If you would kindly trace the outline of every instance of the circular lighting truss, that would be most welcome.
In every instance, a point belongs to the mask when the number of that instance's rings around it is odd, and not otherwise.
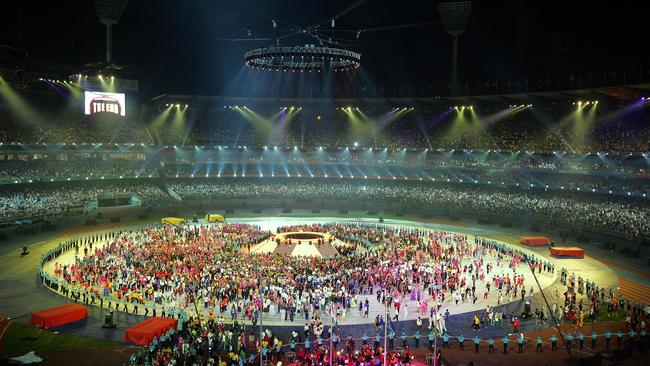
[[[295,46],[293,47],[271,47],[254,49],[245,53],[245,61],[247,66],[256,69],[280,71],[303,72],[321,72],[321,70],[332,69],[337,72],[357,69],[360,65],[361,54],[356,52],[344,49],[328,47],[302,46]]]

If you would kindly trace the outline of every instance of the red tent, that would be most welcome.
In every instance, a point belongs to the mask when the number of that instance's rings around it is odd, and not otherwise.
[[[169,328],[176,327],[178,322],[176,319],[156,317],[152,317],[126,330],[125,337],[125,341],[136,344],[146,346],[151,344],[154,337],[160,338]]]
[[[86,307],[79,304],[69,304],[61,306],[32,312],[31,323],[38,327],[47,328],[55,327],[80,320],[86,318],[88,314],[88,311]]]
[[[551,241],[548,237],[540,236],[524,236],[519,239],[520,244],[522,244],[530,246],[544,246],[549,245]]]

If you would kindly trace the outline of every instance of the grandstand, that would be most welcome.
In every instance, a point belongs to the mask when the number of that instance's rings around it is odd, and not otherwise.
[[[33,350],[50,364],[353,365],[569,364],[623,361],[647,363],[650,280],[650,62],[639,45],[649,35],[645,18],[630,22],[638,10],[626,5],[569,5],[562,11],[594,13],[588,20],[565,19],[555,5],[545,3],[484,5],[467,0],[440,0],[433,5],[330,1],[312,5],[247,1],[219,4],[138,4],[124,0],[102,0],[84,7],[18,5],[26,23],[8,20],[19,36],[0,34],[0,269],[0,364]],[[71,14],[80,14],[69,26],[88,30],[73,36],[49,26]],[[512,44],[516,57],[498,45],[514,33],[524,37]],[[604,40],[596,47],[602,24],[618,24]],[[22,27],[44,30],[40,36],[23,36]],[[571,25],[552,32],[557,17]],[[627,26],[641,28],[633,35],[620,29]]]
[[[398,98],[324,99],[318,98],[282,99],[272,98],[194,97],[190,95],[161,95],[151,100],[142,114],[106,129],[106,121],[63,113],[44,118],[50,120],[62,119],[65,123],[51,122],[42,125],[36,130],[25,124],[15,124],[10,111],[5,110],[2,117],[8,127],[3,132],[3,144],[126,143],[187,147],[196,145],[261,147],[268,146],[309,148],[321,147],[349,147],[493,150],[550,152],[561,151],[576,153],[602,152],[643,153],[649,150],[646,106],[649,102],[644,95],[650,95],[650,83],[622,87],[537,93],[447,98]]]

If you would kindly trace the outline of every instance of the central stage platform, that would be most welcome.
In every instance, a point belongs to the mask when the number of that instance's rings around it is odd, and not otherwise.
[[[338,242],[333,236],[328,233],[316,232],[296,231],[298,232],[281,232],[256,245],[251,249],[251,253],[274,253],[295,256],[318,257],[330,257],[339,253],[333,245]]]

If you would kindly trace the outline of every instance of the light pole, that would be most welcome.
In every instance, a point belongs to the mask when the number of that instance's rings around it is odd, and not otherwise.
[[[569,355],[569,362],[572,366],[574,364],[574,360],[572,356],[572,351],[566,346],[566,342],[567,342],[562,333],[559,322],[555,315],[556,314],[552,314],[553,321],[555,326],[555,328],[560,336],[560,338],[564,343],[567,351]],[[543,288],[541,286],[537,277],[535,273],[534,267],[531,266],[530,263],[526,263],[531,271],[531,272],[541,294],[545,304],[550,309],[549,303]]]
[[[433,366],[437,366],[437,335],[435,331],[434,334],[434,339],[433,358]],[[436,327],[437,326],[433,325],[433,329],[436,329]],[[435,303],[434,306],[436,306]],[[437,313],[437,310],[436,311]]]
[[[471,1],[467,0],[454,0],[450,1],[443,1],[438,4],[438,9],[443,23],[447,31],[452,37],[452,68],[450,96],[457,96],[458,70],[458,41],[459,37],[463,32],[465,28],[471,12]]]
[[[260,283],[259,287],[260,299],[260,310],[259,319],[260,327],[259,325],[260,339],[259,338],[260,345],[260,366],[263,366],[263,321],[262,323],[264,307],[263,286],[263,273],[261,269],[260,270]]]
[[[333,362],[333,356],[335,349],[334,351],[333,344],[333,329],[335,312],[334,311],[334,305],[333,301],[330,305],[330,350],[329,365],[332,366]]]
[[[109,64],[112,62],[112,26],[118,23],[128,3],[128,0],[94,0],[95,6],[98,17],[101,23],[105,24],[106,28],[106,63]]]
[[[387,345],[387,338],[388,318],[388,308],[386,298],[384,293],[384,308],[385,312],[384,317],[385,315],[384,328],[384,366],[388,365],[387,360],[387,354],[388,350]]]

